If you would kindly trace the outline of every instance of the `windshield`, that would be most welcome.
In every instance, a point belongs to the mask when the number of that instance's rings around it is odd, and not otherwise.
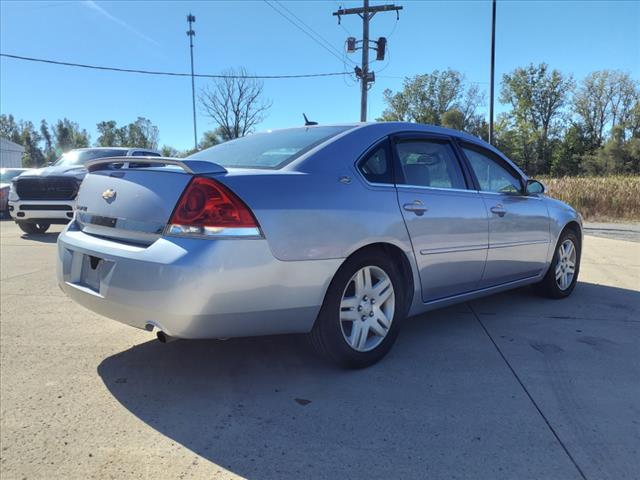
[[[19,175],[25,171],[24,169],[14,169],[10,170],[6,169],[0,169],[0,183],[8,183],[15,177]]]
[[[312,127],[288,129],[254,134],[214,146],[190,156],[189,159],[208,160],[225,167],[275,169],[280,168],[321,143],[353,127],[349,126],[324,126],[320,127]]]
[[[127,154],[127,150],[117,149],[102,149],[98,150],[72,150],[63,154],[54,164],[56,166],[71,166],[76,165],[80,166],[91,160],[100,158],[124,156]]]

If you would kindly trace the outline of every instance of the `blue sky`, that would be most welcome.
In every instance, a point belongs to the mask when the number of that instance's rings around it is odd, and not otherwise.
[[[170,71],[189,72],[189,59],[186,15],[190,10],[196,17],[196,72],[217,73],[231,67],[243,66],[255,74],[288,74],[344,71],[344,60],[336,58],[289,23],[264,2],[254,1],[70,2],[44,1],[0,2],[0,50],[5,53],[100,65]],[[160,128],[160,143],[183,149],[193,146],[190,78],[155,77],[34,64],[3,58],[0,62],[0,112],[36,122],[68,117],[88,129],[95,141],[95,123],[112,118],[122,125],[144,115]],[[496,78],[518,66],[543,61],[579,79],[592,70],[621,69],[640,79],[640,1],[498,1],[496,49]],[[384,109],[382,93],[385,88],[401,89],[402,77],[452,67],[488,91],[491,4],[487,1],[458,1],[440,2],[399,0],[394,3],[404,7],[397,25],[395,13],[378,14],[371,23],[371,37],[388,36],[389,59],[373,65],[378,78],[369,95],[370,120]],[[274,102],[269,114],[258,129],[278,128],[301,124],[302,112],[322,123],[359,120],[359,90],[353,79],[333,78],[265,81],[265,95]],[[282,1],[284,5],[340,51],[347,35],[361,36],[361,24],[355,16],[343,19],[341,27],[331,14],[338,6],[353,7],[362,4],[356,1]],[[198,114],[198,133],[215,127],[200,110]],[[208,80],[197,80],[197,88],[204,86]],[[349,56],[358,63],[359,54]],[[386,3],[372,0],[373,5]]]

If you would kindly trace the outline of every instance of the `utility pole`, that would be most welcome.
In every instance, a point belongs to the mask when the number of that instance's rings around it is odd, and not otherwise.
[[[367,100],[369,85],[375,81],[375,73],[369,70],[369,49],[372,48],[378,51],[377,60],[384,59],[384,51],[386,47],[386,38],[380,37],[378,41],[374,41],[375,47],[370,46],[369,33],[369,25],[370,21],[376,13],[394,11],[399,15],[399,11],[404,7],[391,4],[369,7],[369,0],[364,0],[363,8],[340,8],[332,14],[338,17],[339,24],[342,15],[357,15],[363,20],[363,37],[361,43],[361,47],[356,47],[356,41],[352,36],[347,40],[348,52],[352,53],[358,48],[362,48],[362,66],[355,68],[356,76],[361,80],[361,107],[360,122],[366,122],[367,118]]]
[[[189,30],[187,31],[190,41],[191,74],[192,92],[193,121],[194,137],[194,148],[197,149],[198,147],[198,142],[196,122],[196,114],[195,91],[194,69],[193,52],[193,37],[195,36],[195,32],[192,28],[192,23],[196,22],[196,17],[189,13],[187,19],[189,26]]]
[[[492,18],[491,41],[490,70],[490,94],[489,117],[489,142],[492,146],[494,143],[494,81],[495,59],[495,38],[496,16],[496,0],[492,0]]]

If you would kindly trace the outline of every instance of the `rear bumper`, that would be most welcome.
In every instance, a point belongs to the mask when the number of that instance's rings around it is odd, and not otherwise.
[[[10,215],[15,221],[28,222],[68,223],[72,219],[75,206],[75,200],[63,201],[29,200],[9,200],[8,204],[8,208]]]
[[[148,247],[134,246],[86,235],[72,224],[59,236],[57,271],[59,285],[67,295],[85,307],[99,314],[138,328],[152,325],[169,335],[180,338],[218,338],[308,332],[312,327],[329,283],[342,260],[283,262],[274,258],[266,241],[241,239],[211,240],[172,238],[161,238]],[[89,261],[87,255],[101,259],[94,279],[86,282]]]

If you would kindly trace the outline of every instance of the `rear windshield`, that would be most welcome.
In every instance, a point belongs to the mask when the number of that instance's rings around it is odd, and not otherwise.
[[[54,166],[62,166],[83,165],[88,161],[95,159],[110,157],[124,156],[127,154],[127,150],[115,149],[102,149],[98,150],[73,150],[63,154],[56,162]]]
[[[287,129],[254,134],[217,145],[192,155],[188,158],[214,162],[224,167],[274,169],[278,169],[323,142],[353,127],[349,126],[315,126],[313,127]]]

